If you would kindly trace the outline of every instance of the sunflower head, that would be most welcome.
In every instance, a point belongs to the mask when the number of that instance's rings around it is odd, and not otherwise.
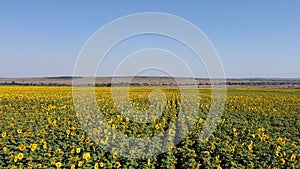
[[[285,160],[282,158],[280,158],[279,162],[282,166],[283,165],[285,164]]]

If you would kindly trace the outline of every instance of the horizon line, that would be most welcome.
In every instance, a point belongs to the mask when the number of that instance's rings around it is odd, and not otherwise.
[[[43,78],[54,78],[52,79],[59,78],[64,78],[68,79],[79,78],[130,78],[134,77],[143,78],[185,78],[204,79],[222,79],[224,78],[219,78],[201,77],[183,76],[173,76],[175,77],[169,76],[161,76],[151,75],[147,75],[139,76],[141,75],[133,76],[128,76],[130,75],[122,76],[80,76],[64,75],[58,76],[25,76],[7,77],[0,77],[0,79],[18,79]],[[300,79],[300,77],[259,77],[251,76],[253,77],[248,76],[250,77],[225,77],[225,79]]]

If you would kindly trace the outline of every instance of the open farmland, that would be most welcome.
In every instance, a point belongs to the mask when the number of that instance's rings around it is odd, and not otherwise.
[[[216,129],[211,137],[203,143],[199,139],[199,135],[202,131],[204,121],[209,111],[211,94],[211,89],[207,88],[189,90],[199,90],[200,98],[192,101],[200,103],[197,120],[183,140],[174,146],[170,146],[167,152],[155,156],[144,158],[126,158],[114,153],[107,152],[97,145],[99,141],[105,144],[105,140],[95,140],[90,138],[88,133],[84,132],[83,127],[79,122],[73,103],[71,87],[47,87],[29,86],[25,87],[7,86],[0,86],[0,167],[5,168],[130,168],[300,168],[300,90],[294,89],[231,88],[227,90],[226,106]],[[97,87],[95,90],[98,106],[113,129],[129,136],[141,138],[149,136],[158,135],[169,127],[175,120],[181,105],[178,99],[179,91],[175,88],[132,87],[129,93],[131,104],[139,110],[144,111],[151,107],[149,100],[149,93],[155,89],[161,89],[166,96],[167,101],[162,103],[166,103],[166,109],[160,117],[151,122],[142,124],[130,121],[116,110],[111,98],[111,87]],[[183,133],[185,122],[180,120],[173,133],[169,135],[170,140]],[[153,109],[163,107],[159,104],[155,105]],[[108,135],[112,134],[105,131],[100,131]],[[187,107],[186,111],[191,111]]]

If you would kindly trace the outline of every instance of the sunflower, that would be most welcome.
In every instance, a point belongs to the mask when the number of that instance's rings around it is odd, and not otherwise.
[[[75,132],[71,132],[71,135],[74,136],[77,134]]]
[[[31,151],[35,151],[38,146],[38,145],[34,143],[30,145]]]
[[[254,167],[252,163],[248,165],[248,169],[253,169]]]
[[[121,166],[120,162],[116,162],[114,166],[116,167],[114,168],[120,168]]]
[[[281,150],[281,146],[279,144],[276,148],[277,151],[280,151]]]
[[[294,144],[293,142],[291,145],[292,148],[295,148],[296,146],[295,142]]]
[[[58,169],[59,168],[62,166],[62,163],[60,162],[56,162],[55,165]]]
[[[96,162],[94,166],[94,169],[98,169],[99,168],[99,164]]]
[[[89,137],[87,138],[86,139],[86,143],[90,143],[91,139]]]
[[[78,165],[80,168],[83,164],[83,162],[81,161],[80,162],[79,160]]]
[[[23,153],[19,153],[17,156],[17,157],[19,160],[23,159],[24,155]]]
[[[59,147],[57,150],[56,148],[56,153],[59,154],[61,154],[62,151]]]
[[[220,156],[218,154],[215,158],[215,162],[218,163],[220,162]]]
[[[204,154],[208,156],[210,155],[210,152],[208,151],[204,151]]]
[[[67,129],[66,132],[67,136],[68,135],[70,134],[70,130]]]
[[[84,153],[83,155],[83,159],[86,159],[84,160],[89,161],[91,157],[90,158],[90,153]]]
[[[81,148],[76,148],[76,153],[80,153],[81,152]]]
[[[52,154],[48,153],[45,155],[49,158],[52,156],[50,155]]]
[[[292,154],[290,158],[290,161],[294,161],[296,159],[296,155],[294,154]]]
[[[43,129],[39,131],[41,132],[39,133],[44,134],[45,132],[45,130]]]
[[[151,164],[151,160],[149,158],[147,161],[147,165],[150,165]]]
[[[155,127],[157,130],[161,127],[160,126],[159,124],[156,124]]]
[[[280,158],[279,162],[282,166],[283,165],[285,164],[285,160],[282,158]]]
[[[249,144],[248,146],[248,150],[251,151],[252,151],[253,146],[251,145],[253,144]]]
[[[79,140],[79,141],[83,141],[85,139],[85,135],[83,133],[82,135]]]
[[[116,153],[112,153],[114,154],[112,155],[115,160],[117,158],[117,154]]]
[[[20,151],[24,151],[26,148],[26,146],[24,145],[20,145],[19,148]]]
[[[117,126],[114,124],[112,124],[112,129],[117,129]]]
[[[19,134],[23,133],[22,132],[22,129],[18,129],[17,132]]]
[[[44,142],[43,147],[45,149],[47,149],[47,144],[48,143]]]
[[[7,135],[7,134],[6,131],[2,132],[2,136],[4,139]]]

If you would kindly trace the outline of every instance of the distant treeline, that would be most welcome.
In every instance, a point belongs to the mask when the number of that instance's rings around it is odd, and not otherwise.
[[[265,86],[277,86],[281,87],[298,88],[300,87],[300,80],[281,80],[275,81],[277,80],[261,81],[257,80],[249,81],[242,81],[235,80],[231,81],[227,81],[226,84],[228,86],[254,87],[256,86],[260,87]],[[133,83],[124,82],[121,82],[117,83],[96,83],[95,85],[91,84],[86,84],[81,86],[88,86],[105,87],[109,87],[113,86],[117,87],[128,86],[166,86],[177,87],[180,85],[187,86],[191,86],[198,85],[198,87],[205,86],[209,86],[212,84],[209,82],[200,82],[197,84],[184,83],[179,85],[173,82],[169,83],[148,83],[142,82],[144,83],[139,83],[131,82]],[[72,86],[72,83],[66,84],[68,83],[50,83],[52,82],[46,83],[40,82],[36,83],[32,82],[21,82],[11,81],[9,82],[0,82],[0,85],[5,86]],[[61,79],[68,79],[73,78],[75,77],[70,77],[66,76],[68,77],[58,77]],[[214,84],[220,85],[224,85],[224,84],[216,82]]]
[[[29,82],[31,83],[20,82],[22,83],[13,81],[11,82],[6,82],[0,83],[0,86],[71,86],[67,84],[57,83],[37,83]]]

